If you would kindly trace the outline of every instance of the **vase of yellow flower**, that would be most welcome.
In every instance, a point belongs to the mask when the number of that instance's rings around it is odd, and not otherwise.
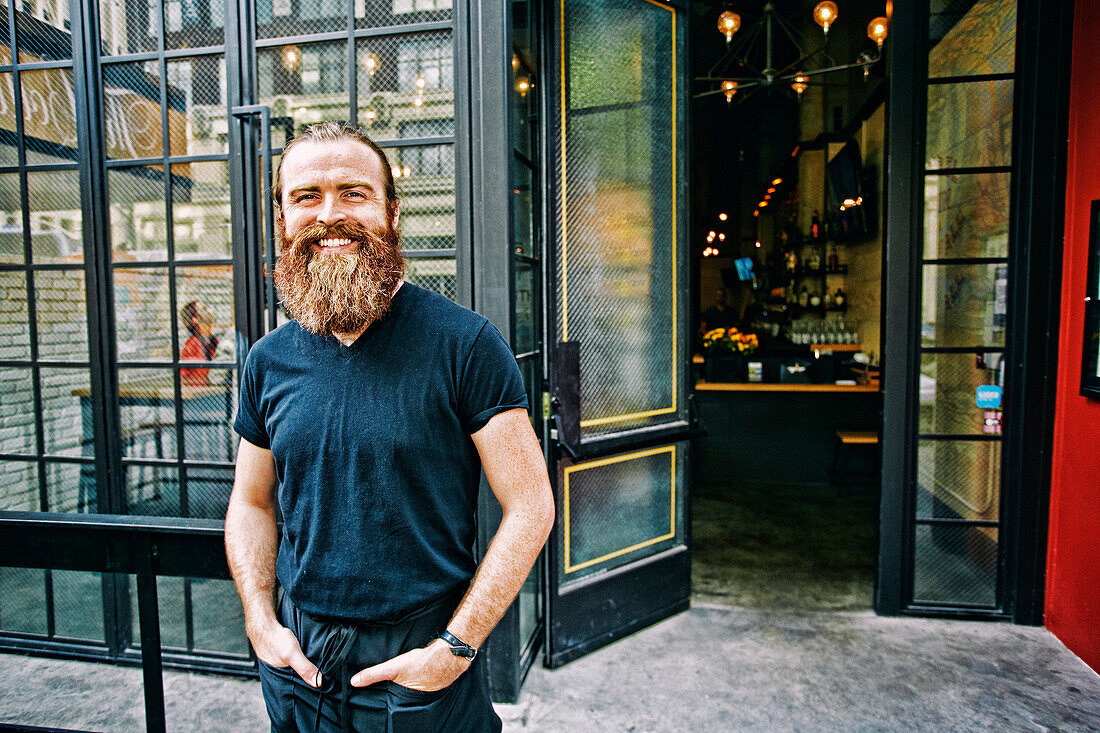
[[[742,382],[746,380],[746,357],[754,352],[760,345],[756,334],[743,333],[736,328],[724,329],[720,328],[705,332],[703,342],[705,357],[705,374],[708,382]]]

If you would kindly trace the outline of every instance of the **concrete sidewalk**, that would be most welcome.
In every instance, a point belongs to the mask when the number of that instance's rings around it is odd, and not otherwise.
[[[879,617],[870,612],[819,613],[698,607],[557,670],[532,669],[518,704],[497,706],[507,731],[582,733],[589,731],[862,731],[911,730],[1100,731],[1100,678],[1044,629],[1005,624]],[[144,729],[139,669],[0,654],[0,675],[5,687],[0,702],[0,722],[102,731],[132,731]],[[268,728],[257,683],[204,675],[167,672],[164,679],[170,731],[262,731]]]

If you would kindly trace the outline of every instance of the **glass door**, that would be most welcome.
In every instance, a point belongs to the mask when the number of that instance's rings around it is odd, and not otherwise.
[[[684,24],[678,7],[649,0],[558,0],[554,21],[555,57],[549,118],[553,167],[550,363],[556,446],[553,471],[558,517],[548,550],[547,660],[550,666],[559,665],[688,607],[690,572],[685,511],[688,468],[686,354],[686,313],[684,89]]]

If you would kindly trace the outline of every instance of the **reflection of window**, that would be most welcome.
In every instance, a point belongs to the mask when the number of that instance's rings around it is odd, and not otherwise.
[[[398,51],[398,90],[414,93],[419,90],[416,84],[418,77],[422,78],[426,89],[453,89],[452,40],[446,36],[431,38],[412,39],[403,41]]]
[[[303,49],[301,61],[301,76],[302,92],[308,94],[343,91],[346,77],[346,48],[341,46],[332,46],[327,45]]]
[[[394,165],[403,167],[408,166],[408,177],[415,178],[419,176],[440,175],[452,176],[454,172],[454,150],[452,145],[442,145],[440,146],[412,147],[403,149],[396,155]]]
[[[443,10],[452,8],[452,0],[393,0],[393,13],[398,14],[422,11]]]
[[[343,16],[346,10],[346,0],[299,0],[298,5],[298,17],[307,20],[312,20],[326,18],[337,18]]]

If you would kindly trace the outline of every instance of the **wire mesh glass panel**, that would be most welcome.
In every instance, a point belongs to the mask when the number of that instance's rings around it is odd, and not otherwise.
[[[1013,81],[986,81],[930,85],[928,89],[928,103],[926,137],[926,166],[929,170],[942,168],[1009,165],[1011,158],[1011,140],[1013,105]]]
[[[356,27],[360,28],[430,22],[446,21],[452,19],[453,0],[389,0],[385,2],[377,2],[370,0],[353,0]]]
[[[357,82],[358,100],[357,121],[368,129],[374,139],[382,141],[454,134],[454,106],[453,39],[450,31],[364,38],[357,43]]]
[[[923,353],[921,357],[920,384],[920,411],[918,431],[923,434],[999,434],[1001,417],[999,397],[995,406],[978,397],[980,388],[996,387],[999,392],[1004,356],[1000,353]]]
[[[512,205],[511,217],[512,225],[512,246],[515,253],[538,258],[542,254],[536,251],[538,243],[535,233],[537,212],[535,206],[533,185],[535,174],[531,167],[513,156],[512,165],[512,191],[511,195]]]
[[[30,369],[23,368],[0,368],[0,453],[36,455],[35,411],[32,373]]]
[[[119,55],[157,50],[160,23],[159,0],[120,0],[116,2],[101,3],[99,12],[101,53],[105,55]]]
[[[158,465],[128,465],[125,469],[126,494],[128,513],[134,515],[181,517],[179,471],[173,467]]]
[[[195,648],[205,650],[246,655],[250,652],[244,626],[243,608],[232,581],[215,579],[193,579],[191,590]]]
[[[684,446],[671,445],[563,467],[560,483],[562,495],[558,521],[562,530],[559,534],[561,565],[558,569],[560,581],[564,584],[635,561],[683,543],[683,494]]]
[[[107,174],[110,205],[110,218],[112,258],[115,262],[131,262],[137,260],[166,260],[168,255],[166,212],[163,171],[152,165],[109,169]]]
[[[178,577],[158,576],[156,579],[157,605],[162,648],[168,649],[187,650],[187,620],[185,612],[185,579]],[[138,590],[136,577],[131,574],[128,578],[130,605],[131,646],[137,649],[141,649],[140,619]]]
[[[258,38],[267,38],[346,30],[348,24],[347,13],[347,0],[257,0],[255,4],[256,34]],[[373,4],[389,5],[386,3],[372,3]]]
[[[1001,442],[997,440],[989,441],[960,441],[939,440],[918,442],[917,491],[916,505],[918,518],[941,518],[992,521],[999,520]]]
[[[27,461],[7,461],[0,461],[0,511],[42,511],[39,493],[38,472],[37,464]],[[21,436],[22,426],[11,428],[4,425],[4,419],[0,416],[0,430],[10,433],[14,428],[16,436]],[[5,450],[4,441],[0,441],[0,450]],[[0,379],[4,371],[0,370]]]
[[[0,271],[0,359],[28,359],[30,354],[30,340],[29,315],[27,300],[27,274],[20,271]]]
[[[171,165],[173,206],[173,238],[176,260],[192,258],[231,257],[232,252],[231,229],[231,215],[229,197],[228,163],[220,161],[177,164]]]
[[[19,62],[24,63],[46,60],[68,60],[72,58],[72,45],[69,36],[71,21],[70,3],[64,0],[47,2],[38,1],[14,0],[15,17],[19,52]],[[3,42],[7,46],[7,7],[2,7],[4,29]]]
[[[69,369],[42,367],[39,374],[42,403],[42,424],[45,450],[47,454],[76,456],[83,455],[85,443],[94,443],[94,434],[89,373],[88,369]]]
[[[162,81],[157,60],[140,62],[107,64],[102,67],[105,142],[108,158],[119,159],[160,157],[164,154],[162,109],[160,99]],[[168,89],[169,125],[177,124],[181,117],[182,99],[178,90]],[[172,150],[172,154],[182,154],[186,151],[182,148]]]
[[[0,100],[3,104],[3,109],[0,113],[0,126],[14,137],[16,128],[16,112],[14,96],[13,77],[12,72],[2,72],[0,76]],[[6,144],[8,145],[0,145],[0,165],[13,166],[18,164],[18,149],[16,145]],[[0,62],[7,63],[10,58],[9,48],[3,47],[0,56]]]
[[[199,518],[220,520],[225,518],[229,498],[232,488],[234,477],[233,469],[188,468],[186,482],[186,516]],[[219,444],[220,455],[216,460],[233,460],[228,451],[228,438],[231,437],[229,425],[224,423],[223,415],[223,429],[216,435],[211,436],[212,441]]]
[[[930,38],[936,42],[929,53],[929,77],[963,76],[1012,72],[1014,68],[1016,25],[1016,0],[982,0],[978,2],[961,4],[966,13],[960,13],[960,4],[946,3],[930,9]]]
[[[74,169],[43,172],[29,172],[27,176],[28,200],[30,207],[30,226],[33,263],[37,264],[82,263],[84,258],[79,172]],[[22,232],[22,225],[19,221],[14,227]]]
[[[227,153],[228,148],[226,115],[227,81],[224,56],[218,54],[167,62],[167,77],[170,103],[169,122],[169,136],[173,154],[202,155]]]
[[[174,385],[171,371],[161,369],[141,369],[123,368],[118,370],[120,422],[122,442],[122,456],[130,458],[161,459],[176,457],[176,418]]]
[[[532,265],[526,262],[518,261],[514,263],[514,329],[513,350],[518,354],[535,351],[538,347],[538,342],[535,289],[538,272]]]
[[[228,370],[211,370],[211,385],[200,387],[184,387],[184,434],[185,456],[186,460],[211,461],[235,461],[237,441],[232,429],[232,420],[236,410],[236,372]],[[189,485],[192,485],[207,473],[196,470],[188,474]],[[217,484],[226,479],[230,485],[233,477],[217,474],[210,480]],[[223,518],[224,506],[214,513],[214,518]],[[218,496],[223,496],[219,487]],[[228,497],[228,489],[224,495]]]
[[[456,285],[456,267],[454,258],[435,258],[431,259],[408,259],[404,279],[428,290],[432,290],[454,300],[457,294]]]
[[[994,173],[988,174],[929,175],[925,179],[924,259],[1008,257],[1008,233],[1010,173]]]
[[[455,247],[455,170],[454,145],[441,145],[388,148],[386,154],[394,174],[400,200],[400,215],[401,241],[404,249],[446,249]]]
[[[0,174],[0,264],[21,264],[25,262],[25,247],[23,233],[21,190],[20,177],[18,173]],[[15,146],[0,145],[0,150],[13,150]],[[0,78],[0,86],[4,80]]]
[[[993,607],[996,603],[997,568],[998,560],[998,529],[961,525],[926,525],[918,524],[915,529],[914,601],[941,604],[973,604]]]
[[[82,571],[52,570],[55,629],[55,634],[60,637],[105,642],[105,633],[103,607],[102,574]]]
[[[38,349],[40,358],[79,361],[88,361],[88,326],[86,314],[85,272],[81,269],[39,270],[34,273]]]
[[[55,69],[29,70],[20,72],[21,91],[25,137],[34,139],[36,148],[43,154],[66,160],[76,160],[77,139],[73,71],[69,67]]]
[[[181,360],[201,362],[236,362],[233,318],[234,308],[232,274],[232,266],[227,264],[192,267],[179,267],[176,271],[176,301],[180,308],[179,348]],[[225,375],[197,368],[184,371],[184,385],[201,386],[224,383]]]
[[[557,333],[559,340],[579,342],[582,398],[582,435],[591,436],[678,419],[683,407],[678,367],[681,362],[677,333],[682,327],[677,301],[677,194],[675,117],[678,113],[672,62],[675,51],[671,12],[659,5],[605,1],[567,4],[564,53],[571,73],[562,82],[562,103],[565,108],[558,204]]]
[[[114,272],[114,283],[117,357],[120,361],[133,360],[166,360],[172,357],[170,342],[173,315],[170,311],[168,271],[161,269],[129,268],[118,267]]]
[[[348,44],[344,41],[288,45],[257,50],[259,102],[271,106],[273,133],[281,124],[296,131],[300,126],[323,121],[345,121],[351,119],[348,89]]]
[[[197,48],[224,44],[227,4],[226,0],[163,0],[163,7],[165,34],[165,45],[166,49]],[[235,11],[237,3],[227,3]]]
[[[93,463],[65,463],[49,461],[44,464],[46,473],[48,511],[73,513],[98,512],[94,467]],[[89,459],[93,454],[93,446],[89,443],[86,448]]]
[[[1007,264],[959,264],[955,265],[924,265],[922,269],[922,319],[921,326],[922,344],[926,347],[975,347],[1004,345],[1007,309]]]
[[[48,634],[46,602],[46,588],[45,569],[2,567],[0,571],[0,630],[39,635]]]

